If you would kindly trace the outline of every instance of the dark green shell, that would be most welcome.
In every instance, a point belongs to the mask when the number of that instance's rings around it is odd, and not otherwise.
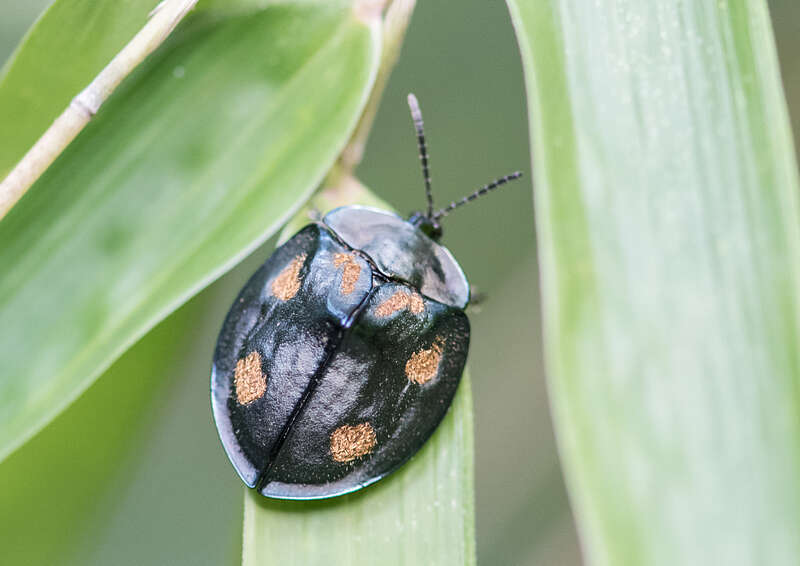
[[[213,412],[221,439],[230,460],[246,484],[271,497],[295,499],[325,498],[350,492],[375,482],[401,466],[424,444],[444,417],[456,391],[466,361],[470,327],[464,311],[470,292],[462,271],[449,252],[396,215],[363,207],[343,207],[328,214],[322,222],[307,226],[274,252],[243,288],[227,316],[216,346],[211,382]]]

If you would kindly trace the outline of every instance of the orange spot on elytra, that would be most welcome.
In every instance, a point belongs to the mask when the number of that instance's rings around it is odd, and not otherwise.
[[[360,276],[361,271],[361,267],[352,253],[336,253],[333,260],[335,268],[343,267],[342,279],[340,287],[341,294],[350,295],[355,289],[356,284]]]
[[[365,422],[354,426],[346,425],[341,426],[334,430],[330,437],[330,449],[333,459],[338,462],[348,462],[365,455],[371,452],[377,443],[376,435],[374,430],[370,423]]]
[[[420,385],[426,383],[436,377],[439,369],[444,344],[441,338],[437,337],[430,349],[423,349],[413,354],[406,363],[405,368],[405,372],[408,379],[413,382]]]
[[[240,404],[244,405],[252,402],[262,397],[266,390],[266,376],[262,373],[260,356],[257,351],[253,351],[246,357],[237,361],[234,376],[234,382],[237,399]]]
[[[379,317],[385,317],[399,311],[407,308],[414,314],[419,314],[424,311],[424,302],[420,296],[416,293],[412,293],[402,290],[398,290],[391,296],[376,307],[375,311],[375,315]]]
[[[299,275],[306,258],[306,254],[302,254],[295,257],[280,273],[272,282],[271,289],[274,296],[282,301],[286,301],[294,297],[300,288],[301,282]]]

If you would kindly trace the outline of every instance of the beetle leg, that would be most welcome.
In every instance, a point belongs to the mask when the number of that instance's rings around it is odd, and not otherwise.
[[[470,300],[465,310],[466,314],[479,314],[483,306],[489,299],[489,295],[485,292],[477,291],[474,287],[470,295]]]

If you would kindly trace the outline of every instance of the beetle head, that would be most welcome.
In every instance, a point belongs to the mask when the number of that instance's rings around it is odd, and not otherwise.
[[[442,229],[437,220],[430,218],[422,212],[417,211],[412,213],[407,221],[410,223],[433,240],[438,241],[442,235]]]

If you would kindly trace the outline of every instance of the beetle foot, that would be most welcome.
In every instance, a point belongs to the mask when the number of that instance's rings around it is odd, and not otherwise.
[[[470,300],[465,311],[469,314],[477,314],[481,312],[482,308],[489,298],[488,294],[484,292],[473,290],[470,295]]]

